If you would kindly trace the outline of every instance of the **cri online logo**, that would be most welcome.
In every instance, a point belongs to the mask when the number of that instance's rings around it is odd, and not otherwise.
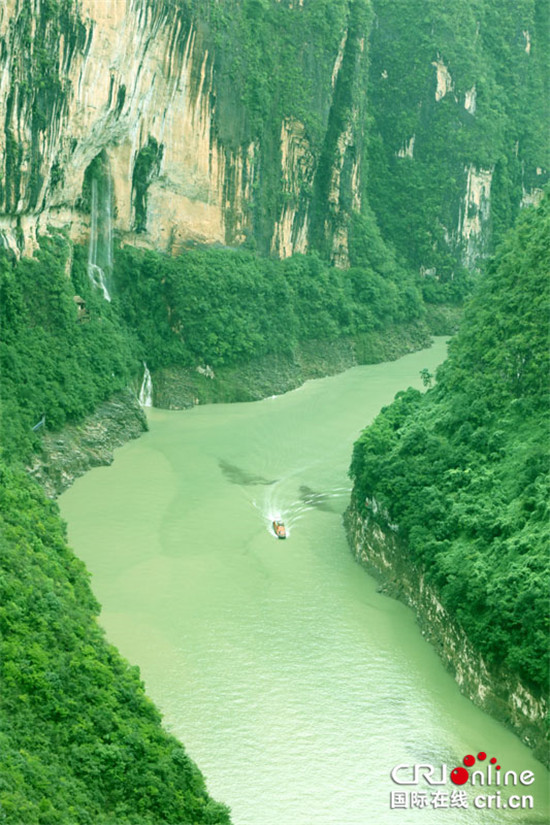
[[[456,785],[463,785],[469,780],[469,774],[467,767],[471,767],[475,764],[476,758],[470,754],[464,757],[463,762],[466,767],[460,766],[453,769],[450,774],[451,781]],[[483,750],[477,754],[477,758],[480,762],[484,762],[487,758],[487,755]],[[492,757],[489,762],[490,765],[496,765],[496,771],[501,771],[501,766],[496,764],[498,759]],[[498,781],[497,784],[501,784]]]
[[[447,764],[441,764],[439,771],[432,764],[402,764],[395,766],[391,772],[391,777],[394,783],[400,785],[418,785],[421,780],[425,781],[428,785],[445,785],[449,778],[454,785],[461,786],[468,782],[472,785],[493,785],[502,786],[522,784],[520,785],[531,785],[534,781],[534,775],[532,771],[526,770],[519,774],[512,770],[501,772],[501,766],[496,758],[492,756],[488,761],[486,752],[480,751],[477,755],[477,762],[486,764],[478,764],[477,769],[470,772],[468,769],[476,765],[476,757],[468,753],[463,760],[463,766],[457,766],[448,773]]]

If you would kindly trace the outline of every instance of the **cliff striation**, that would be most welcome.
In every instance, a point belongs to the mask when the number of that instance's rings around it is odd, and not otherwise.
[[[31,253],[48,227],[67,227],[74,242],[88,242],[91,211],[85,183],[95,160],[100,157],[112,184],[114,226],[124,241],[174,252],[186,241],[237,245],[252,235],[261,248],[285,256],[309,248],[311,214],[328,223],[321,235],[339,234],[332,254],[339,263],[346,260],[346,224],[350,211],[340,203],[345,196],[340,170],[351,163],[355,191],[360,177],[361,99],[357,94],[350,114],[343,113],[341,86],[351,81],[359,89],[365,85],[366,57],[357,42],[364,43],[364,22],[359,14],[364,1],[334,3],[332,11],[294,4],[229,3],[155,2],[148,0],[84,0],[61,4],[44,0],[11,0],[0,9],[0,153],[4,183],[0,191],[0,231],[9,247]],[[331,202],[327,207],[316,198],[316,177],[331,178]],[[306,53],[299,38],[307,32],[310,48]],[[280,29],[290,32],[281,41]]]
[[[88,243],[91,219],[90,187],[99,157],[111,185],[110,204],[116,232],[124,242],[176,253],[187,243],[247,245],[281,257],[316,249],[338,266],[348,266],[352,218],[370,205],[386,239],[415,271],[430,279],[448,281],[463,266],[474,269],[512,222],[521,205],[536,202],[548,175],[546,68],[547,33],[541,4],[521,0],[497,15],[490,0],[445,7],[433,0],[418,9],[390,0],[252,0],[223,2],[190,0],[69,0],[7,0],[0,9],[0,234],[12,249],[30,254],[49,227],[67,228],[74,242]]]
[[[457,336],[450,342],[448,359],[437,371],[437,382],[424,395],[412,389],[400,393],[363,433],[355,444],[350,474],[354,481],[348,527],[354,552],[381,573],[390,591],[415,608],[422,626],[469,697],[515,729],[544,762],[548,762],[548,633],[550,628],[548,544],[550,540],[548,514],[548,370],[547,321],[550,299],[548,234],[550,227],[550,199],[546,195],[537,210],[526,210],[497,253],[467,307]],[[424,375],[425,383],[430,386],[434,376]]]
[[[462,265],[471,270],[479,268],[480,261],[492,253],[525,204],[539,202],[550,170],[547,135],[550,118],[547,89],[548,25],[544,4],[527,0],[502,5],[491,1],[445,4],[432,0],[416,5],[399,0],[372,0],[375,16],[368,43],[370,62],[368,86],[369,113],[373,120],[369,132],[369,174],[365,177],[366,195],[385,236],[426,280],[445,280]]]
[[[463,693],[478,706],[513,730],[535,753],[544,764],[550,764],[545,726],[548,715],[548,702],[544,696],[537,695],[522,682],[515,673],[505,667],[488,663],[472,643],[451,612],[443,606],[436,588],[427,581],[425,576],[412,560],[405,544],[395,530],[382,528],[365,510],[361,513],[356,505],[346,510],[345,523],[349,542],[357,560],[380,580],[382,591],[401,600],[414,610],[423,636],[434,646],[447,669],[451,672]]]

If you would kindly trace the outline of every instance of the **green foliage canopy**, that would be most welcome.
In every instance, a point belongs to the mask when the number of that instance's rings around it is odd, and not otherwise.
[[[376,499],[381,508],[371,517],[397,524],[412,563],[422,569],[441,595],[442,602],[486,659],[496,665],[504,664],[537,691],[548,692],[548,592],[549,580],[548,379],[550,360],[547,335],[550,300],[550,196],[536,209],[526,211],[491,263],[466,311],[459,334],[451,343],[448,361],[438,370],[438,384],[424,395],[412,389],[398,395],[394,403],[383,411],[356,443],[350,471],[354,482],[353,500],[360,512],[365,512],[365,498]]]
[[[92,287],[86,272],[84,250],[76,249],[71,278],[67,275],[71,247],[62,235],[42,239],[36,258],[17,261],[10,253],[0,251],[0,381],[2,444],[4,457],[9,460],[26,455],[38,442],[30,429],[45,415],[47,427],[58,430],[67,422],[81,419],[114,392],[126,388],[138,368],[136,350],[131,333],[122,331],[113,309]],[[86,316],[80,320],[74,297],[76,290],[86,302]]]
[[[130,666],[106,640],[97,620],[99,607],[89,588],[87,571],[67,546],[57,506],[44,498],[41,489],[24,475],[0,465],[0,715],[1,719],[0,806],[2,822],[29,825],[52,823],[59,825],[123,823],[130,825],[199,825],[224,825],[229,822],[228,810],[208,797],[201,775],[178,741],[161,729],[159,712],[145,695],[138,669]]]
[[[175,258],[154,252],[122,247],[116,259],[117,306],[125,324],[137,332],[149,365],[155,368],[173,363],[218,365],[241,362],[268,353],[288,353],[302,340],[338,338],[388,328],[394,323],[417,321],[422,318],[424,310],[418,287],[398,266],[388,271],[382,264],[375,270],[369,264],[344,271],[331,267],[316,255],[296,256],[280,261],[258,257],[250,252],[231,250],[187,250]]]

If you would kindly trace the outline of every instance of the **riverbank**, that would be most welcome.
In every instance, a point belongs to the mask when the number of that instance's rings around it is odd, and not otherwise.
[[[169,367],[152,372],[153,406],[165,409],[186,409],[200,404],[254,401],[274,395],[279,395],[301,386],[307,380],[337,374],[354,366],[395,360],[403,355],[430,346],[431,339],[424,324],[411,324],[391,328],[382,333],[371,333],[353,338],[342,338],[335,341],[305,341],[288,354],[269,354],[243,363],[212,369],[206,364],[193,368]],[[27,467],[30,476],[41,484],[48,497],[55,498],[92,467],[112,464],[114,449],[137,437],[147,430],[146,416],[138,401],[138,384],[117,394],[99,406],[94,413],[78,423],[68,425],[60,432],[45,432],[41,447]]]
[[[491,668],[475,648],[464,631],[443,606],[435,589],[425,581],[425,577],[412,563],[406,548],[394,529],[384,529],[366,514],[359,513],[353,503],[345,513],[344,520],[349,544],[356,559],[381,582],[381,592],[400,600],[413,609],[422,634],[436,650],[446,667],[458,684],[462,693],[479,707],[517,734],[543,764],[550,766],[548,741],[544,730],[548,713],[547,703],[543,697],[536,696],[512,673],[503,668]]]
[[[45,432],[40,451],[34,454],[26,469],[29,475],[39,483],[49,498],[55,498],[72,485],[75,479],[83,475],[92,467],[110,465],[114,458],[114,450],[128,441],[138,437],[148,429],[146,416],[133,391],[129,390],[115,394],[112,398],[99,405],[93,414],[87,417],[82,422],[66,425],[60,432]]]
[[[430,346],[431,337],[425,325],[420,323],[411,323],[376,332],[333,340],[314,340],[304,341],[287,353],[268,354],[246,362],[219,367],[214,370],[208,365],[200,365],[194,368],[172,367],[160,369],[153,373],[153,406],[169,409],[185,409],[197,404],[257,401],[272,395],[279,395],[301,386],[307,380],[334,375],[354,366],[392,361],[404,355]]]

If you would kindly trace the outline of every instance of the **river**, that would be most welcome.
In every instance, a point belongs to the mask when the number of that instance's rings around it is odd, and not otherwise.
[[[387,823],[543,823],[548,819],[547,773],[518,739],[464,698],[431,647],[423,640],[410,609],[377,592],[377,583],[355,562],[346,543],[341,516],[349,499],[348,469],[354,439],[399,389],[421,385],[419,370],[431,370],[446,357],[443,338],[431,348],[390,363],[355,368],[340,375],[310,382],[288,394],[254,403],[204,406],[186,412],[150,411],[150,433],[118,450],[112,467],[93,469],[60,498],[72,546],[91,571],[93,588],[103,607],[101,621],[110,639],[132,663],[139,665],[148,693],[162,710],[167,728],[180,738],[205,775],[211,795],[231,805],[234,825],[383,825]],[[535,784],[503,791],[499,805],[513,792],[534,797],[534,810],[477,810],[473,806],[474,789],[466,785],[468,808],[460,807],[456,786],[398,786],[390,780],[390,770],[401,763],[461,764],[464,755],[484,750],[507,770],[535,772]],[[290,532],[287,541],[276,540],[269,526],[275,516],[282,516]],[[443,790],[440,809],[432,793]]]

